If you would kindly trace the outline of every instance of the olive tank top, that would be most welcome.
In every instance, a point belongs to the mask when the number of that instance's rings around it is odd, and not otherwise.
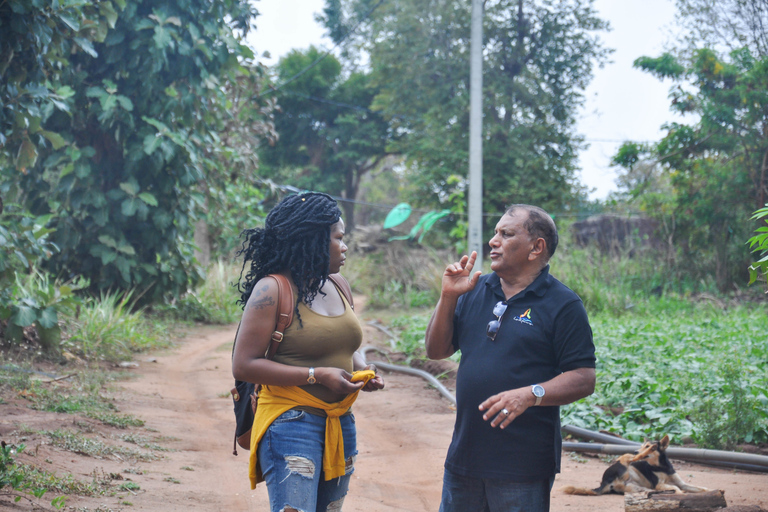
[[[273,360],[282,364],[305,367],[332,367],[341,368],[351,373],[353,372],[353,354],[361,346],[363,333],[361,326],[355,314],[342,294],[337,290],[345,306],[344,314],[336,316],[327,316],[316,313],[303,303],[298,304],[301,321],[295,316],[290,326],[285,330],[283,339],[278,348]],[[312,385],[308,384],[300,387],[316,397],[326,402],[337,402],[342,400],[348,395],[335,393],[326,387],[318,384]]]

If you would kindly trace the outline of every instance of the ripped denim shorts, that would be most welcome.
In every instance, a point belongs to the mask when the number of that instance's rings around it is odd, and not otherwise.
[[[279,416],[268,429],[258,446],[258,462],[261,468],[267,485],[271,512],[280,512],[287,508],[303,512],[336,512],[340,511],[349,486],[349,482],[354,469],[354,460],[357,454],[355,420],[351,413],[339,418],[342,426],[346,464],[346,475],[325,482],[322,466],[326,418],[293,408]]]

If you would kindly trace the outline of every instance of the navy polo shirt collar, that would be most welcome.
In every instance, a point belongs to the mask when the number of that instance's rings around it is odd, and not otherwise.
[[[547,264],[533,282],[516,296],[524,296],[528,293],[533,293],[542,298],[546,292],[550,287],[552,283],[549,273],[550,265]],[[494,271],[485,284],[498,296],[504,297],[504,294],[502,290],[499,276]]]

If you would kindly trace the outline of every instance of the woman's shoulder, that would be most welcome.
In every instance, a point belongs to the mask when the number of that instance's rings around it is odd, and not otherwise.
[[[276,306],[278,297],[280,293],[290,293],[292,284],[290,279],[278,274],[270,274],[263,277],[256,282],[252,288],[248,302],[248,306],[263,309]]]

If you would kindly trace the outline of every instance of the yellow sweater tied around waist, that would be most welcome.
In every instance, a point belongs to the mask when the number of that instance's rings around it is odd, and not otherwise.
[[[251,433],[249,468],[249,475],[252,489],[264,479],[257,461],[258,444],[270,425],[283,413],[297,406],[307,406],[324,410],[327,414],[324,450],[323,455],[323,469],[326,481],[345,475],[345,462],[342,430],[339,417],[347,412],[358,396],[359,390],[352,393],[340,402],[329,403],[319,399],[297,386],[262,386],[259,396],[257,409]],[[371,369],[353,372],[351,382],[363,381],[364,385],[376,375]]]

